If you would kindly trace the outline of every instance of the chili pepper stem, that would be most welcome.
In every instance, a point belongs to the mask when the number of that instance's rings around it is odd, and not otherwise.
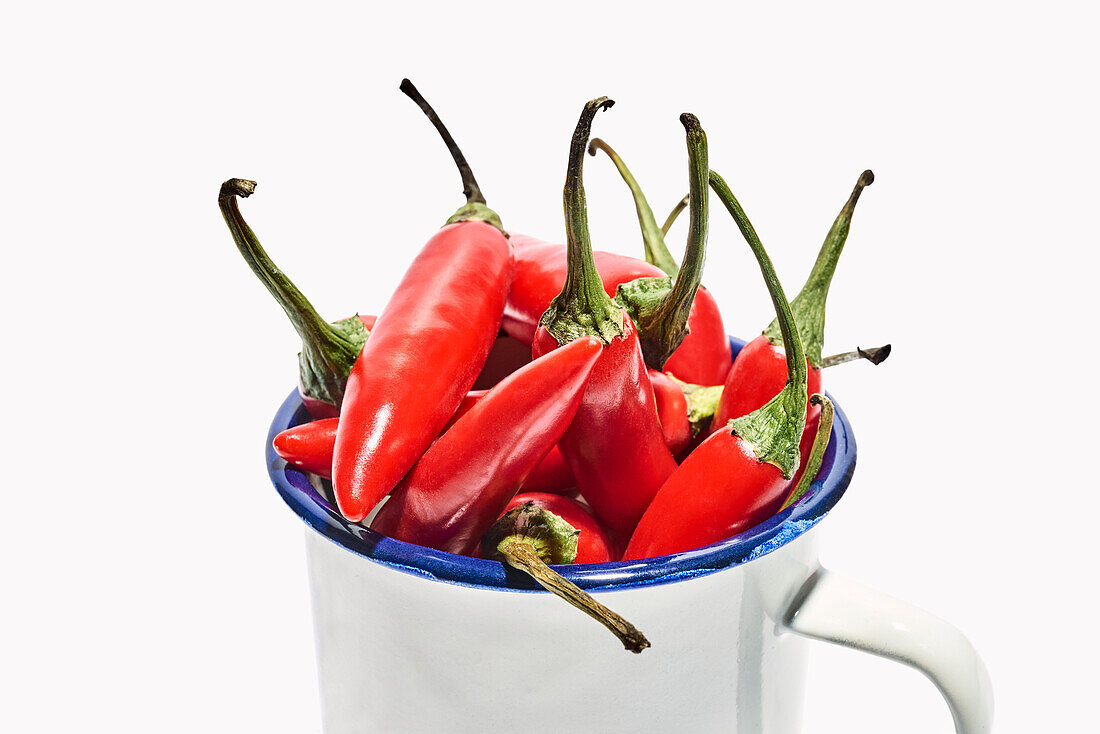
[[[890,355],[892,350],[891,344],[887,344],[879,347],[865,349],[857,347],[856,351],[851,351],[826,357],[822,359],[821,367],[824,369],[860,359],[864,359],[874,365],[878,365],[885,361]]]
[[[544,588],[585,613],[606,627],[623,643],[625,649],[635,653],[640,653],[651,645],[644,635],[633,625],[616,613],[597,601],[590,595],[549,568],[540,558],[532,543],[528,541],[512,539],[501,543],[498,549],[510,566],[526,573]]]
[[[617,291],[617,298],[625,307],[638,324],[639,340],[648,366],[660,370],[688,333],[687,323],[694,298],[700,284],[704,265],[708,223],[708,204],[707,177],[709,169],[706,136],[696,116],[686,113],[679,118],[686,131],[689,162],[689,210],[691,220],[684,259],[670,288],[666,287],[664,279],[643,279],[620,285]]]
[[[817,368],[822,366],[822,351],[824,335],[825,306],[831,281],[849,232],[852,217],[862,191],[874,182],[874,173],[866,169],[860,176],[848,200],[836,218],[826,237],[810,274],[802,289],[790,303],[806,353],[811,365]],[[773,344],[779,344],[782,337],[777,321],[773,321],[763,332]]]
[[[249,197],[255,191],[256,181],[234,178],[223,182],[219,194],[219,206],[236,245],[252,270],[282,307],[302,340],[302,350],[299,354],[300,380],[303,394],[338,407],[342,401],[346,379],[370,333],[357,316],[330,324],[325,321],[291,280],[274,264],[241,214],[237,199]]]
[[[529,501],[505,513],[493,524],[482,539],[481,552],[482,557],[501,561],[529,575],[544,588],[587,614],[605,626],[623,642],[625,648],[637,653],[650,646],[649,642],[633,625],[548,567],[547,563],[572,564],[577,552],[579,531],[555,513],[538,506],[534,501]]]
[[[786,384],[778,394],[762,407],[744,416],[731,420],[729,424],[733,431],[754,447],[757,459],[771,463],[778,467],[788,480],[793,477],[800,463],[798,444],[805,425],[807,398],[806,391],[807,365],[802,343],[796,328],[793,314],[771,262],[746,214],[724,180],[715,171],[710,171],[710,185],[731,215],[756,257],[776,312],[784,343],[788,375]]]
[[[625,313],[606,293],[595,265],[589,232],[585,194],[583,184],[583,159],[595,114],[614,105],[614,101],[606,97],[600,97],[586,103],[572,137],[563,194],[567,239],[567,256],[569,264],[562,290],[553,300],[539,321],[561,345],[581,336],[592,335],[599,337],[606,345],[623,334]]]
[[[613,162],[623,180],[630,190],[633,197],[639,222],[642,232],[643,244],[646,255],[646,261],[656,266],[671,277],[675,277],[679,269],[667,247],[661,230],[657,225],[654,215],[640,187],[623,160],[606,142],[598,138],[594,138],[589,142],[588,153],[593,156],[601,149]]]
[[[780,509],[785,509],[799,500],[805,493],[819,472],[832,430],[834,411],[833,403],[823,395],[815,393],[810,399],[811,404],[821,406],[822,410],[810,455],[804,472],[797,486],[792,491]]]
[[[667,217],[661,228],[662,235],[666,236],[676,220],[679,216],[689,205],[690,195],[685,195],[676,205],[671,211]]]
[[[500,218],[492,209],[488,208],[486,200],[463,153],[434,109],[421,94],[409,79],[404,78],[398,88],[417,104],[441,136],[459,171],[467,204],[460,208],[447,220],[446,225],[461,221],[483,221],[494,226],[504,232]]]

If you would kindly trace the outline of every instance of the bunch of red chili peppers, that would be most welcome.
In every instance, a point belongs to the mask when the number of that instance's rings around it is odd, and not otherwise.
[[[420,106],[442,137],[460,172],[467,201],[423,247],[381,314],[326,322],[269,258],[240,213],[237,198],[252,195],[256,183],[233,178],[222,185],[218,203],[241,254],[285,311],[301,337],[298,389],[313,419],[276,437],[275,449],[288,463],[330,481],[334,502],[345,518],[400,540],[460,554],[498,559],[521,570],[606,625],[635,653],[650,645],[637,629],[556,574],[547,564],[592,563],[666,555],[720,541],[753,526],[800,497],[817,473],[831,429],[832,410],[820,387],[822,367],[859,357],[881,362],[889,347],[822,358],[825,298],[861,191],[874,180],[866,170],[832,226],[803,289],[789,302],[754,229],[724,180],[709,167],[706,136],[696,116],[682,114],[688,153],[689,193],[661,227],[622,158],[603,141],[589,138],[595,115],[615,104],[603,96],[585,104],[571,142],[564,192],[566,245],[549,244],[508,230],[487,203],[462,153],[430,105],[406,79],[400,88]],[[730,213],[756,258],[775,308],[776,320],[734,357],[714,296],[702,284],[711,190]],[[634,196],[646,260],[593,250],[589,237],[582,171],[586,152],[609,156]],[[679,266],[670,255],[663,238],[684,208],[689,216],[687,248]]]

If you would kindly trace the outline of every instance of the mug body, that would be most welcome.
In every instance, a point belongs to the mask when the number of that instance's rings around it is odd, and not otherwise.
[[[778,734],[800,731],[805,639],[779,631],[779,617],[818,564],[814,531],[750,562],[682,581],[593,592],[597,599],[635,623],[653,644],[639,656],[626,651],[603,627],[556,597],[543,592],[473,586],[429,578],[362,557],[312,531],[306,531],[325,731],[329,734],[362,734],[366,732],[525,732],[739,732],[745,734]]]
[[[606,629],[560,599],[539,589],[532,579],[497,562],[459,556],[384,537],[339,515],[323,482],[288,465],[274,452],[271,441],[278,432],[309,419],[295,390],[285,401],[273,421],[267,447],[268,472],[281,497],[305,522],[325,730],[329,734],[452,732],[740,732],[744,734],[785,734],[800,730],[804,639],[785,632],[784,614],[811,586],[808,580],[818,569],[815,527],[845,492],[855,468],[856,448],[850,425],[839,404],[820,472],[799,502],[745,532],[712,545],[662,557],[636,561],[556,567],[561,574],[636,625],[653,644],[639,655],[628,653]],[[730,339],[735,354],[743,343]]]

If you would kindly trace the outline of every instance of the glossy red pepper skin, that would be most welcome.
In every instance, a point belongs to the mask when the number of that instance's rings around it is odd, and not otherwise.
[[[692,440],[692,429],[688,416],[688,404],[682,388],[662,372],[650,369],[648,374],[655,393],[657,410],[661,428],[666,444],[674,457],[679,457]]]
[[[397,539],[459,554],[474,555],[486,531],[502,513],[527,476],[565,432],[580,405],[590,375],[602,352],[598,338],[584,337],[512,374],[489,392],[425,453],[394,491],[371,524],[372,529]]]
[[[516,272],[502,324],[504,331],[517,340],[530,344],[542,315],[561,290],[566,278],[567,266],[565,246],[550,244],[526,235],[512,234],[511,238],[515,249]],[[731,366],[732,360],[728,337],[716,301],[706,288],[700,288],[696,294],[688,320],[689,333],[665,366],[665,370],[686,382],[703,385],[717,385],[722,383]],[[594,260],[605,290],[609,296],[614,296],[618,285],[641,278],[665,277],[665,273],[655,266],[635,258],[602,251],[594,251]]]
[[[604,346],[576,415],[560,442],[560,447],[581,492],[596,517],[615,543],[622,544],[628,538],[658,489],[677,466],[665,442],[655,410],[655,398],[632,320],[623,318],[623,333]],[[533,353],[536,358],[560,348],[557,340],[541,325],[534,338]]]
[[[579,531],[576,554],[573,564],[600,563],[612,561],[611,543],[592,515],[581,504],[575,500],[555,494],[525,491],[515,496],[509,503],[505,512],[530,502],[539,507],[558,516]]]
[[[712,422],[712,430],[726,425],[730,419],[739,418],[761,407],[779,393],[786,383],[787,373],[785,351],[782,346],[772,344],[766,336],[762,334],[744,346],[737,356],[726,380],[721,399]],[[821,408],[816,405],[807,405],[806,426],[802,434],[799,446],[801,461],[791,486],[796,485],[805,469],[821,415]],[[807,396],[822,392],[822,370],[807,362]]]
[[[720,541],[757,524],[775,512],[786,497],[790,482],[774,464],[758,462],[752,448],[726,426],[711,435],[690,454],[660,489],[635,530],[623,555],[623,560],[636,560],[685,551]]]
[[[331,480],[333,454],[339,417],[330,417],[298,425],[283,431],[277,435],[273,441],[273,446],[277,454],[291,465],[325,478]]]
[[[377,322],[348,378],[337,435],[333,466],[334,489],[340,512],[350,521],[361,521],[403,477],[440,432],[474,382],[496,338],[513,274],[512,249],[503,233],[494,226],[481,221],[464,221],[446,225],[428,241],[411,265]]]

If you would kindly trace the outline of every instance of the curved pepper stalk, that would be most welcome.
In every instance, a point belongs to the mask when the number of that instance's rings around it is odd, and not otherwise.
[[[499,216],[494,210],[490,209],[472,171],[461,150],[436,112],[409,79],[405,77],[398,88],[417,104],[441,136],[459,171],[467,203],[458,209],[444,224],[450,224],[463,221],[483,221],[495,227],[507,236]]]
[[[820,369],[822,365],[822,352],[824,337],[825,306],[832,278],[849,232],[851,221],[856,205],[863,190],[874,182],[874,173],[866,169],[860,176],[848,200],[836,218],[825,239],[808,279],[797,296],[790,303],[806,354],[812,367]],[[763,332],[773,345],[785,344],[778,320],[774,320]]]
[[[602,624],[620,640],[626,649],[637,654],[652,645],[635,626],[550,568],[547,564],[571,564],[575,557],[580,532],[556,514],[537,506],[534,502],[528,502],[509,511],[495,523],[484,536],[481,547],[481,557],[500,561],[529,575],[541,586]]]
[[[641,230],[646,261],[658,267],[669,276],[675,278],[679,269],[664,241],[664,232],[658,227],[651,208],[636,180],[622,159],[603,139],[593,138],[589,144],[588,153],[594,157],[597,151],[603,151],[612,161],[632,194]],[[686,208],[688,201],[687,196],[682,203]]]
[[[796,326],[790,303],[786,299],[773,267],[749,219],[724,180],[716,172],[710,171],[710,185],[730,213],[758,261],[776,311],[784,343],[792,346],[785,351],[788,374],[785,386],[778,394],[762,407],[746,415],[728,422],[735,434],[754,447],[758,460],[771,463],[778,467],[787,479],[792,479],[800,463],[798,445],[805,425],[807,402],[806,383],[808,370],[804,351]]]
[[[252,270],[283,308],[302,340],[302,350],[299,354],[299,377],[300,391],[304,398],[330,406],[331,410],[325,412],[335,415],[341,406],[347,378],[369,335],[369,331],[357,316],[332,323],[325,322],[301,292],[267,255],[255,234],[244,220],[237,203],[237,197],[247,198],[255,191],[256,181],[234,178],[223,183],[219,193],[219,206],[236,245]],[[317,411],[311,408],[316,417],[327,417]]]
[[[708,193],[707,188],[708,160],[706,136],[696,116],[686,113],[679,118],[686,131],[689,162],[689,208],[691,220],[684,258],[680,268],[670,267],[671,257],[646,201],[635,181],[616,154],[602,141],[595,148],[604,150],[615,161],[634,196],[647,252],[647,260],[656,252],[655,263],[673,277],[636,280],[619,286],[616,297],[638,326],[639,338],[647,365],[660,371],[688,334],[688,320],[696,293],[700,285],[705,258],[708,223]]]
[[[598,111],[611,108],[616,102],[606,97],[599,97],[586,104],[571,142],[568,171],[563,196],[567,234],[567,256],[569,265],[561,292],[553,300],[539,322],[560,345],[586,335],[598,336],[604,344],[610,344],[612,340],[624,334],[625,311],[606,294],[596,268],[589,234],[586,200],[582,179],[583,155],[594,116]]]

